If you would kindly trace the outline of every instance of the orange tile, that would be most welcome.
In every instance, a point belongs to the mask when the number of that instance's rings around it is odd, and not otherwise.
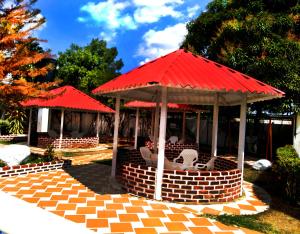
[[[213,226],[213,225],[207,218],[203,218],[199,217],[200,218],[190,218],[191,221],[197,226]]]
[[[57,209],[58,210],[75,210],[76,208],[76,204],[62,203],[63,204],[58,204]]]
[[[56,186],[57,183],[52,181],[47,181],[43,183],[43,185],[48,186]]]
[[[120,198],[113,198],[113,203],[129,203],[129,199],[128,198],[124,198],[122,197]]]
[[[78,207],[77,210],[77,214],[96,214],[96,207]]]
[[[44,197],[42,198],[47,197],[51,197],[52,193],[40,192],[36,192],[33,197],[42,197],[40,198]]]
[[[146,201],[142,200],[132,200],[130,201],[133,206],[148,206],[149,205]]]
[[[41,199],[37,198],[29,197],[23,197],[25,198],[21,198],[25,201],[31,203],[39,203],[37,202]]]
[[[188,230],[183,223],[177,222],[166,222],[164,223],[168,230],[169,231],[188,231]]]
[[[104,228],[108,227],[108,220],[106,219],[87,219],[87,220],[86,224],[88,228]]]
[[[94,207],[100,206],[104,206],[104,201],[94,200],[90,200],[92,201],[87,201],[87,206],[96,206]]]
[[[47,186],[43,185],[34,185],[30,188],[32,189],[39,190],[43,190],[47,188]]]
[[[266,206],[266,204],[259,200],[247,200],[247,202],[254,206]]]
[[[7,192],[15,192],[19,191],[19,188],[15,187],[6,187],[2,189],[2,191]]]
[[[171,221],[189,221],[189,219],[183,214],[169,214],[167,215]]]
[[[86,201],[86,198],[81,198],[73,197],[69,199],[69,203],[86,203],[87,199]]]
[[[16,194],[22,195],[29,194],[33,194],[37,191],[36,190],[26,189],[22,190],[18,190],[20,191]]]
[[[182,210],[188,211],[188,212],[196,214],[199,212],[195,210],[188,207],[182,207]]]
[[[224,231],[226,232],[221,231],[217,231],[213,233],[218,234],[234,234],[234,232]]]
[[[133,232],[133,227],[132,229],[131,223],[112,223],[110,224],[111,232],[123,232],[121,233],[128,232]]]
[[[133,206],[131,207],[125,207],[125,208],[128,214],[129,213],[144,213],[145,212],[143,208],[139,206]]]
[[[64,200],[68,200],[69,197],[66,195],[52,195],[51,200],[60,200],[58,201]]]
[[[134,230],[136,234],[157,234],[156,230],[154,229],[156,228],[135,228],[135,230]]]
[[[213,234],[212,230],[211,232],[207,227],[189,227],[190,231],[194,234],[201,234],[199,233],[204,234]]]
[[[38,206],[42,208],[49,207],[56,207],[56,206],[58,202],[59,201],[40,201],[38,204]]]
[[[223,211],[227,213],[236,215],[240,215],[240,209],[227,206],[224,206],[223,209]]]
[[[206,207],[204,208],[203,208],[201,212],[205,213],[203,214],[219,215],[221,212],[217,210],[207,207]]]
[[[64,188],[69,188],[73,186],[73,184],[71,183],[64,183],[60,184],[61,183],[57,184],[56,188],[57,187],[58,187],[61,188],[59,187]]]
[[[173,212],[174,213],[188,213],[188,212],[182,209],[179,209],[174,207],[170,207],[170,208]]]
[[[232,230],[238,230],[238,228],[226,225],[220,222],[216,221],[214,221],[213,224],[223,231]]]
[[[74,190],[70,189],[72,190],[63,190],[62,193],[64,195],[74,195],[78,194],[79,191],[78,190]]]
[[[140,221],[138,215],[134,214],[119,214],[119,218],[121,222],[136,222]]]
[[[166,216],[163,211],[159,210],[148,210],[146,211],[149,217],[166,217]]]
[[[81,192],[77,195],[80,197],[94,197],[95,195],[95,193],[91,192]]]
[[[124,208],[123,204],[106,204],[106,209],[119,210],[125,209]]]
[[[255,207],[251,205],[238,204],[238,205],[240,208],[240,209],[253,211],[257,211]]]
[[[160,204],[151,204],[149,205],[153,208],[152,209],[167,210],[169,209],[166,205]]]
[[[53,188],[48,188],[44,191],[47,192],[59,192],[64,188],[59,188],[55,187]]]
[[[160,219],[156,218],[142,218],[141,220],[144,226],[147,227],[158,227],[163,226],[163,224]]]
[[[49,211],[57,215],[64,217],[64,215],[65,211],[60,211],[62,210],[59,211],[55,210],[53,211]]]
[[[112,200],[112,199],[111,195],[96,195],[95,198],[97,200]]]
[[[97,212],[97,217],[100,218],[113,218],[117,217],[117,214],[115,210],[102,210]]]
[[[85,223],[86,219],[85,220],[85,215],[66,215],[65,218],[74,222],[79,223]]]
[[[78,185],[74,185],[73,184],[72,189],[79,190],[84,190],[87,188],[83,185],[79,184]]]

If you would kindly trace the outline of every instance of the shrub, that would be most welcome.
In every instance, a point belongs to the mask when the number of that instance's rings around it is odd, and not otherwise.
[[[51,144],[49,144],[46,149],[44,153],[44,158],[46,162],[48,162],[53,161],[55,152],[54,151],[54,146]]]
[[[284,147],[282,147],[277,149],[277,159],[274,166],[274,170],[283,188],[285,196],[287,197],[288,201],[292,203],[292,204],[296,204],[300,199],[300,159],[295,150],[292,146],[288,145]]]
[[[8,133],[9,125],[9,124],[8,120],[6,120],[0,119],[0,134],[1,134],[3,135]]]
[[[6,166],[6,163],[4,161],[0,160],[0,167],[2,167]]]

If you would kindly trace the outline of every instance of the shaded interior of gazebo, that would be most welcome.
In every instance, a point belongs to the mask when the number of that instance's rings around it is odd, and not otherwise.
[[[98,145],[99,141],[100,113],[114,113],[114,111],[108,107],[71,86],[65,86],[51,90],[48,97],[44,98],[35,98],[22,103],[24,107],[29,108],[30,112],[28,134],[27,144],[30,145],[31,135],[33,109],[38,109],[38,113],[36,117],[39,119],[37,128],[39,128],[37,139],[37,146],[44,148],[51,144],[55,148],[79,148],[94,147]]]
[[[242,195],[246,120],[247,104],[259,101],[269,100],[275,98],[282,97],[284,93],[266,84],[219,64],[183,50],[177,50],[118,77],[94,90],[94,94],[105,95],[116,98],[116,111],[113,148],[112,176],[120,175],[125,188],[135,194],[161,200],[192,202],[226,202],[237,198]],[[169,102],[182,104],[199,105],[208,105],[213,106],[213,120],[211,152],[209,155],[200,155],[200,162],[207,162],[210,158],[218,156],[217,151],[219,106],[240,106],[240,120],[237,163],[218,157],[213,171],[189,170],[170,170],[165,168],[166,158],[171,160],[178,155],[165,151],[167,112],[167,106]],[[120,102],[120,98],[128,100],[136,100],[152,102],[156,102],[156,106],[154,126],[154,140],[159,141],[154,143],[154,154],[158,149],[157,162],[157,167],[146,166],[138,151],[132,151],[127,154],[119,152],[117,160],[117,150]]]

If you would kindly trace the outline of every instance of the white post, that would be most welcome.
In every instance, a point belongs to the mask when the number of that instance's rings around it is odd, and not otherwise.
[[[31,131],[32,119],[32,108],[30,108],[29,119],[28,131],[27,142],[28,147],[30,144]]]
[[[157,200],[161,200],[162,187],[163,173],[164,168],[165,150],[166,133],[167,115],[167,88],[163,86],[162,91],[162,103],[161,108],[160,123],[159,144],[158,158],[156,174],[155,189],[155,199]]]
[[[60,133],[59,148],[61,148],[63,136],[63,132],[64,118],[64,109],[62,109],[61,112],[61,118]]]
[[[246,96],[244,96],[240,108],[240,117],[239,134],[238,153],[238,168],[241,172],[241,196],[242,194],[243,174],[244,170],[244,154],[245,144],[246,126],[246,121],[247,105],[247,101]]]
[[[200,119],[201,113],[199,112],[201,111],[197,112],[197,117],[196,132],[196,142],[198,145],[199,147],[200,139]]]
[[[186,113],[187,112],[183,111],[182,122],[183,120],[182,125],[182,139],[185,140],[185,136],[186,122]]]
[[[295,126],[295,131],[294,140],[293,144],[295,149],[299,156],[300,158],[300,113],[298,113],[297,115],[296,113]]]
[[[98,111],[97,115],[96,126],[96,137],[99,138],[100,123],[100,114]]]
[[[219,104],[219,96],[220,95],[216,94],[215,99],[213,110],[213,119],[212,136],[212,141],[211,156],[217,156],[217,147],[218,129],[218,122]]]
[[[117,96],[116,101],[116,105],[114,127],[113,145],[112,167],[111,176],[114,177],[115,177],[116,171],[117,151],[118,143],[118,133],[119,129],[120,113],[120,98],[121,97]]]
[[[135,138],[134,145],[134,149],[137,149],[138,132],[139,130],[139,108],[137,108],[136,111],[136,117],[135,121],[136,119],[135,128]]]
[[[154,144],[153,150],[154,148],[154,153],[157,153],[157,146],[159,125],[159,115],[160,101],[158,97],[157,99],[155,111],[154,129],[154,133],[153,146]]]

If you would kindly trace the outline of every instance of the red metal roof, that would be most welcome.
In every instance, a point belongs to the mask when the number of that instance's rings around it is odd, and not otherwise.
[[[284,96],[284,92],[251,77],[202,57],[193,54],[184,50],[180,49],[171,53],[149,62],[104,84],[93,90],[93,94],[111,94],[141,88],[152,86],[157,86],[173,88],[200,90],[205,92],[242,93],[246,93],[252,96],[253,100],[258,100],[257,93],[264,97],[261,100]],[[256,94],[255,98],[252,94]]]
[[[82,110],[100,112],[114,113],[114,110],[104,105],[98,101],[71,86],[62,86],[64,87],[57,88],[49,91],[49,98],[34,98],[24,102],[21,104],[25,107],[33,107],[54,108],[63,108],[77,110]]]
[[[136,101],[131,101],[126,103],[124,106],[130,108],[154,108],[156,107],[156,103],[154,102],[146,102],[140,101],[134,100]],[[196,111],[198,110],[190,105],[184,104],[168,103],[167,105],[169,109],[177,109],[189,111]]]

